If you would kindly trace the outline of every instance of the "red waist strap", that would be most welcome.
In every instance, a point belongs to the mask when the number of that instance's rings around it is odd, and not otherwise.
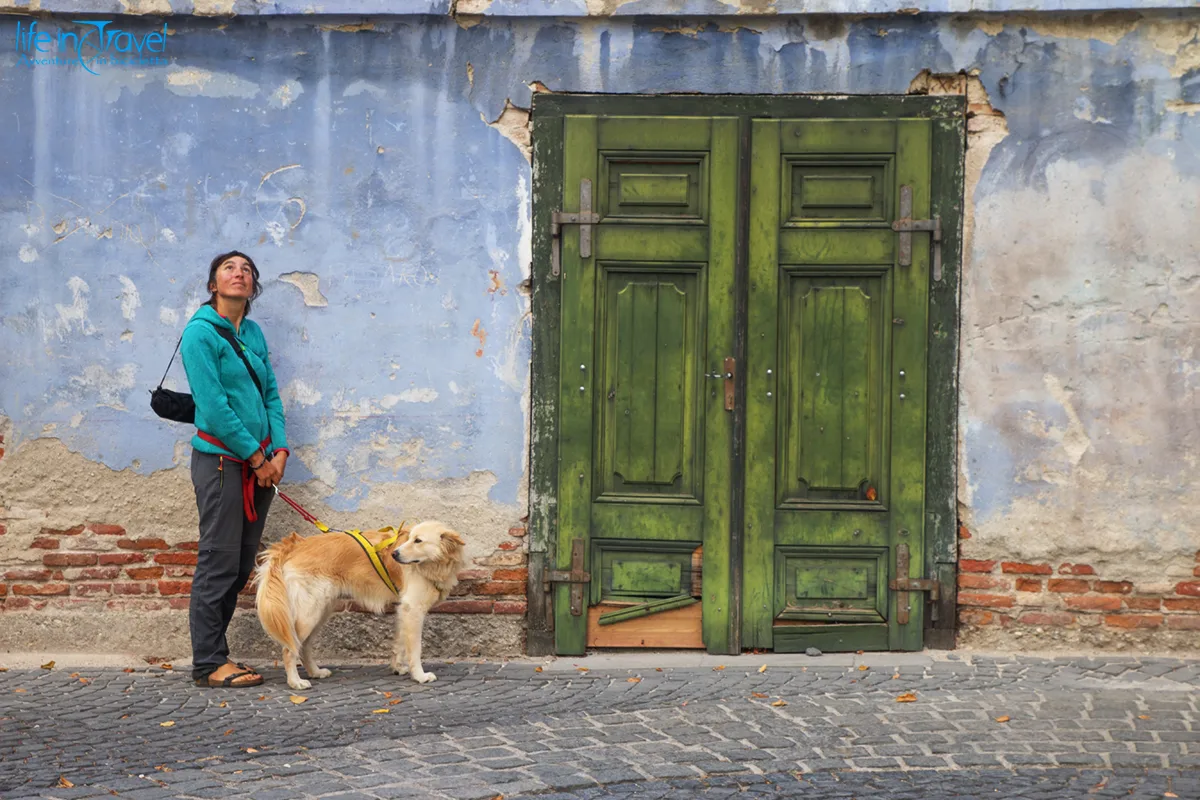
[[[246,461],[230,455],[222,457],[242,465],[242,481],[243,508],[247,520],[252,522],[258,519],[254,498],[256,482],[253,472]],[[233,451],[216,437],[198,430],[197,435],[204,441],[229,452]],[[270,449],[270,437],[262,441],[260,446],[265,454]]]

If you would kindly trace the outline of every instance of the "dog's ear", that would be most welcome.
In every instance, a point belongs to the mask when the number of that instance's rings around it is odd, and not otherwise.
[[[454,543],[460,547],[465,547],[465,540],[456,532],[451,530],[443,532],[442,539],[444,541],[449,541]]]

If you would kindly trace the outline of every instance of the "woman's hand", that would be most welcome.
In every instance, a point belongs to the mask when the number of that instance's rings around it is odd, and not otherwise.
[[[253,470],[257,482],[260,487],[269,488],[274,486],[279,483],[282,478],[282,472],[276,461],[270,460],[264,458],[258,468]]]
[[[282,481],[286,466],[288,455],[287,451],[276,451],[271,461],[278,467],[279,475],[278,482]]]

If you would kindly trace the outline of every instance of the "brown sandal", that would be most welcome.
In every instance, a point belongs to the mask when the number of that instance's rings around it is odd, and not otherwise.
[[[213,673],[195,680],[196,686],[215,688],[236,688],[251,687],[261,685],[264,680],[262,676],[252,670],[247,669],[246,671],[233,673],[222,679],[213,679]],[[249,677],[249,680],[238,680]]]

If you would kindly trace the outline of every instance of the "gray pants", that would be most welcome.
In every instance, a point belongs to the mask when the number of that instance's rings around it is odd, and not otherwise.
[[[226,632],[235,611],[239,592],[243,589],[254,567],[266,518],[274,493],[272,489],[255,486],[255,503],[258,520],[249,522],[244,515],[241,478],[243,465],[222,457],[193,450],[191,461],[191,472],[199,514],[199,549],[190,598],[189,622],[193,653],[193,679],[203,678],[227,662],[229,653]]]

